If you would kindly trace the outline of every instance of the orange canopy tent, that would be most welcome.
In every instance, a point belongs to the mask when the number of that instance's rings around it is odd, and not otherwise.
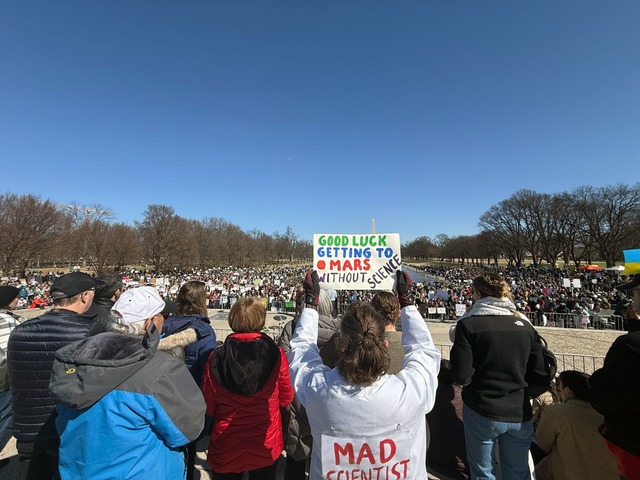
[[[577,269],[583,271],[599,271],[603,270],[603,268],[599,266],[595,265],[587,264],[589,265],[583,265],[578,267]]]

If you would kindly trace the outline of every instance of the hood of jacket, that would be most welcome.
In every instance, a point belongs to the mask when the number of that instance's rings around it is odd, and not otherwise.
[[[486,297],[482,297],[475,301],[471,309],[464,315],[460,318],[465,318],[471,316],[512,316],[517,309],[514,304],[507,298],[499,298],[488,296]]]
[[[262,333],[235,333],[228,336],[223,345],[214,351],[211,360],[211,372],[216,381],[228,390],[233,393],[245,396],[250,396],[262,389],[273,373],[279,369],[281,358],[280,349],[270,337]]]
[[[50,384],[50,391],[56,402],[71,408],[81,409],[90,407],[134,374],[152,358],[158,348],[159,332],[154,328],[144,336],[128,335],[110,332],[101,333],[72,343],[58,350],[55,355]]]
[[[189,328],[193,322],[199,319],[208,324],[210,324],[210,320],[206,315],[194,314],[188,314],[190,315],[178,316],[172,316],[167,319],[164,324],[163,329],[163,333],[166,335],[171,335]]]

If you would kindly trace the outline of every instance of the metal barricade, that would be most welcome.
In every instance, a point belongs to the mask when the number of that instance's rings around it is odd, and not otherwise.
[[[588,374],[592,374],[596,370],[603,366],[605,357],[603,356],[597,356],[577,354],[559,353],[555,353],[558,366],[558,372],[561,372],[565,370],[577,370]],[[437,344],[435,345],[440,351],[443,359],[449,359],[452,345],[446,344]]]
[[[559,372],[566,370],[577,370],[588,374],[592,374],[596,370],[603,367],[605,356],[598,356],[574,354],[555,353],[558,365],[557,367]]]

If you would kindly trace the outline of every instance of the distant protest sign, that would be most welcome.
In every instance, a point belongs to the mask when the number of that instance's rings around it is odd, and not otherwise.
[[[321,286],[325,288],[332,288],[336,290],[392,290],[395,283],[395,271],[401,268],[400,238],[399,234],[314,234],[314,252],[313,265],[319,276]]]
[[[581,288],[581,283],[580,279],[575,279],[563,278],[563,287],[568,288]]]

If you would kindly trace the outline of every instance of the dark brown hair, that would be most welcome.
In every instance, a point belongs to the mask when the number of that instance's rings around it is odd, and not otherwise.
[[[207,316],[206,298],[206,284],[200,281],[190,281],[182,285],[176,298],[176,302],[178,306],[178,316],[198,314]]]
[[[258,333],[265,327],[266,311],[262,300],[255,297],[242,297],[234,304],[229,313],[228,322],[232,330],[236,333]]]
[[[386,318],[386,325],[395,325],[398,319],[400,311],[400,305],[396,295],[392,293],[384,291],[377,292],[371,301],[373,308]]]
[[[390,357],[384,341],[384,334],[385,318],[375,310],[369,302],[358,301],[351,304],[347,312],[343,315],[337,342],[338,357],[337,366],[340,372],[350,384],[366,386],[373,384],[381,376],[387,372],[390,364]]]
[[[477,277],[473,279],[473,286],[481,297],[485,297],[489,296],[497,298],[507,298],[513,302],[513,297],[510,288],[506,281],[499,275],[495,274],[485,274]]]
[[[567,370],[560,373],[557,380],[561,381],[562,385],[571,389],[575,397],[580,400],[588,401],[589,397],[589,375],[583,372],[572,370]]]

